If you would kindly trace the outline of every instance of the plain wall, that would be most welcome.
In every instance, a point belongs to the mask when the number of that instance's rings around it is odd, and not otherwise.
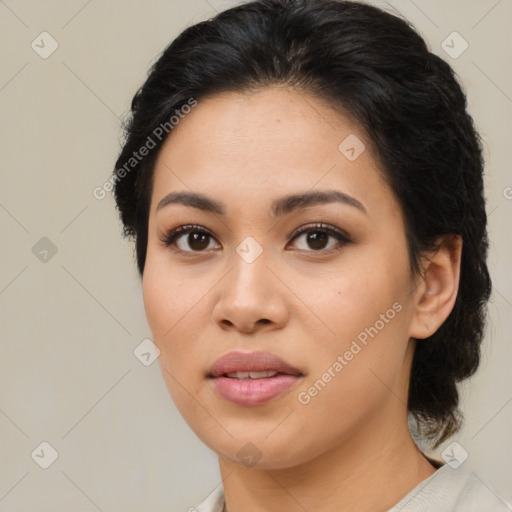
[[[108,179],[121,146],[120,118],[128,111],[132,96],[144,80],[149,66],[168,43],[187,26],[207,18],[234,2],[215,0],[72,0],[8,0],[0,3],[1,62],[0,73],[0,232],[0,330],[1,334],[0,381],[0,511],[184,511],[196,504],[220,482],[216,456],[195,437],[173,406],[157,363],[145,367],[132,352],[151,333],[145,321],[140,284],[133,257],[133,246],[123,238],[111,194],[99,201],[92,193]],[[463,386],[464,430],[454,438],[470,454],[466,464],[507,499],[512,501],[512,382],[510,333],[512,329],[511,237],[512,181],[509,150],[512,139],[512,3],[507,0],[393,0],[376,4],[406,16],[427,39],[433,51],[442,56],[455,68],[468,93],[469,107],[484,139],[487,164],[486,179],[491,245],[489,262],[495,286],[490,305],[489,326],[483,349],[484,358],[478,374]],[[455,30],[469,43],[468,49],[457,58],[450,57],[440,45]],[[39,53],[48,50],[52,41],[37,36],[47,30],[60,46],[45,60],[30,45],[35,39]],[[52,456],[48,448],[38,446],[46,440],[59,454],[49,469],[43,469],[33,460]]]

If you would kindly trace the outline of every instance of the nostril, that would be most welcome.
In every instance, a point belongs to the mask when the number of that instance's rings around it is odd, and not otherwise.
[[[256,322],[242,321],[239,322],[230,320],[228,318],[224,318],[220,320],[219,324],[221,328],[228,329],[236,328],[242,331],[247,332],[252,332],[260,326],[272,324],[274,322],[267,318],[259,318]]]

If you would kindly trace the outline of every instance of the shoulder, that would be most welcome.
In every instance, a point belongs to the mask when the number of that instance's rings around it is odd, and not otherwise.
[[[508,502],[502,497],[486,482],[473,472],[470,472],[460,496],[456,511],[463,510],[468,512],[486,510],[490,512],[501,512],[512,511],[512,503]]]
[[[488,512],[512,512],[512,506],[496,493],[489,484],[482,479],[474,472],[462,465],[455,469],[445,463],[430,477],[419,484],[392,508],[387,512],[480,512],[484,510]]]
[[[445,464],[438,469],[433,475],[419,484],[387,512],[483,512],[512,512],[512,504],[508,503],[493,490],[491,486],[473,472],[463,465],[453,470],[449,465]],[[224,491],[221,483],[205,498],[196,506],[186,512],[223,512],[225,501]]]

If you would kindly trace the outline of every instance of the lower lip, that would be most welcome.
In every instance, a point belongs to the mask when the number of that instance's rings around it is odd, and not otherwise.
[[[281,374],[273,377],[257,379],[246,379],[240,380],[223,376],[209,379],[213,387],[223,398],[239,405],[248,406],[254,406],[266,403],[292,387],[301,378],[298,376]]]

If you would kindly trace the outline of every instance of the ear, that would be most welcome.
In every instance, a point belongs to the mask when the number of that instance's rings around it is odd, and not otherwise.
[[[462,238],[458,235],[449,234],[441,236],[437,240],[436,249],[422,256],[422,266],[421,275],[417,278],[415,287],[412,292],[414,310],[409,333],[410,337],[418,339],[424,339],[435,333],[451,312],[454,306],[458,291],[459,283],[462,246]]]

